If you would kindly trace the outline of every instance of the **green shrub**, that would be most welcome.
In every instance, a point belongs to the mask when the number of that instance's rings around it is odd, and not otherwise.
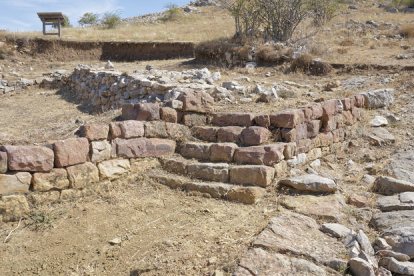
[[[97,24],[99,20],[99,16],[97,14],[88,12],[84,14],[83,14],[81,18],[78,21],[78,22],[81,26],[90,25],[95,25]]]
[[[167,9],[162,19],[164,21],[174,21],[179,19],[182,14],[182,10],[177,5],[173,4],[168,4],[166,7]]]
[[[101,20],[101,24],[106,28],[108,29],[112,29],[119,25],[121,22],[122,21],[118,11],[112,11],[112,12],[108,12],[104,14]]]

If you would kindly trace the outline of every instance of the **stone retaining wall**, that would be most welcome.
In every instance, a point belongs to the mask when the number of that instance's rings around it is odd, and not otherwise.
[[[256,160],[270,166],[295,165],[303,163],[307,156],[312,160],[320,157],[324,154],[344,146],[343,142],[351,137],[355,129],[353,126],[361,119],[364,108],[380,108],[390,105],[393,101],[393,90],[386,89],[362,94],[340,100],[334,99],[272,114],[228,113],[211,113],[213,101],[207,93],[183,92],[176,101],[180,103],[177,108],[163,107],[154,103],[146,103],[130,104],[123,107],[123,116],[125,121],[113,122],[109,124],[92,124],[82,126],[79,130],[79,137],[58,141],[42,146],[25,146],[5,145],[0,147],[0,217],[4,221],[14,220],[28,213],[33,204],[70,199],[95,183],[118,178],[130,170],[130,161],[138,158],[170,156],[176,152],[177,142],[195,140],[192,135],[205,141],[220,142],[233,142],[241,147],[231,151],[231,159],[239,163],[246,161],[250,164]],[[212,155],[209,148],[208,158],[221,158]],[[222,155],[224,151],[219,150],[218,154]]]

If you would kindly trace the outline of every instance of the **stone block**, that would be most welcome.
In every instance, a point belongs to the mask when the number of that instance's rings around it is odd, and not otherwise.
[[[51,191],[49,192],[42,192],[38,193],[34,192],[29,194],[28,197],[31,202],[35,205],[43,205],[58,202],[60,198],[60,192],[58,191]]]
[[[280,161],[284,159],[283,151],[285,147],[283,143],[279,144],[274,144],[263,146],[245,147],[236,149],[234,156],[234,161],[239,164],[263,165],[272,166]]]
[[[308,133],[307,128],[308,130],[308,125],[305,123],[301,123],[303,124],[299,124],[295,127],[296,131],[296,139],[299,140],[305,139],[308,138]]]
[[[222,127],[218,129],[217,134],[217,141],[220,142],[226,142],[239,143],[240,141],[240,136],[243,130],[243,128],[238,126],[228,126],[226,127]]]
[[[198,92],[186,91],[181,93],[177,100],[181,101],[183,104],[182,110],[188,112],[206,113],[211,111],[212,109],[212,105],[214,104],[214,100],[210,95],[205,92]]]
[[[306,153],[312,149],[313,144],[311,139],[301,139],[303,140],[298,140],[297,143],[296,153],[300,154],[301,153]]]
[[[229,179],[229,165],[225,163],[198,163],[196,164],[188,164],[187,169],[188,175],[195,178],[204,180],[209,181],[226,183]]]
[[[233,126],[248,127],[252,125],[253,123],[254,115],[251,113],[215,113],[214,115],[213,113],[212,123],[213,125],[225,127],[226,126]]]
[[[158,103],[141,103],[137,104],[127,104],[122,106],[122,119],[125,120],[152,121],[160,120],[160,107]]]
[[[312,103],[309,107],[312,111],[311,119],[314,120],[320,119],[323,115],[323,109],[321,104],[319,103]]]
[[[112,147],[110,143],[108,141],[104,140],[105,141],[92,141],[91,144],[91,162],[95,162],[93,163],[99,162],[110,159],[111,157],[111,153]]]
[[[270,115],[270,124],[273,126],[281,128],[294,128],[299,124],[303,123],[304,121],[304,115],[302,111],[303,110],[295,109],[293,110],[289,110],[283,111],[279,113]]]
[[[81,164],[80,164],[68,167],[67,170],[69,180],[70,184],[70,187],[74,189],[80,189],[88,187],[88,186],[99,181],[99,171],[97,167],[93,164],[89,162]]]
[[[211,142],[216,142],[217,140],[217,133],[219,128],[215,127],[203,126],[196,126],[192,128],[192,135],[196,138],[204,141]]]
[[[89,151],[89,144],[88,139],[84,138],[69,138],[69,139],[58,141],[53,144],[54,151],[55,155],[55,167],[59,167],[58,168],[70,166],[86,162],[88,161]]]
[[[297,132],[296,128],[291,129],[289,128],[282,128],[280,131],[281,137],[284,142],[293,142],[297,141]]]
[[[266,128],[269,128],[270,124],[270,119],[269,115],[257,115],[254,117],[254,121],[256,125]]]
[[[173,123],[177,123],[178,117],[177,112],[175,109],[168,107],[162,107],[160,111],[160,116],[162,121],[167,122]]]
[[[112,180],[116,179],[129,172],[131,168],[130,163],[130,161],[126,159],[117,159],[119,160],[113,159],[115,160],[110,160],[104,161],[98,164],[99,173],[100,177],[101,180],[105,180],[107,179]]]
[[[231,163],[233,160],[234,153],[237,148],[238,148],[237,144],[231,143],[215,143],[217,144],[212,144],[210,148],[210,161],[215,162],[222,162]]]
[[[170,159],[162,159],[161,162],[163,169],[169,172],[177,174],[186,175],[187,173],[187,162],[184,158],[184,160],[179,160],[172,158]]]
[[[145,137],[150,138],[168,138],[168,133],[166,127],[166,123],[162,121],[155,121],[151,122],[146,122],[145,125]]]
[[[47,173],[36,173],[33,175],[32,182],[32,187],[33,191],[45,192],[50,190],[54,190],[55,189],[60,190],[68,188],[70,183],[68,178],[67,171],[61,168],[57,168]]]
[[[285,146],[283,152],[284,158],[287,160],[293,158],[296,154],[297,144],[293,142],[294,143],[285,143],[284,146]]]
[[[109,128],[109,124],[92,123],[91,124],[87,124],[80,127],[80,136],[86,138],[90,141],[105,140],[108,138]]]
[[[363,94],[357,94],[359,95],[354,95],[353,100],[354,98],[354,106],[358,108],[364,108],[365,106],[365,99]]]
[[[13,171],[45,172],[49,171],[53,168],[54,160],[54,154],[52,150],[46,147],[38,146],[12,146],[8,145],[3,147],[3,149],[7,154],[8,170]]]
[[[328,147],[332,145],[333,143],[333,136],[332,132],[326,132],[318,134],[317,138],[319,139],[320,145],[322,147]]]
[[[2,196],[0,200],[0,217],[2,216],[4,222],[17,221],[21,218],[22,218],[26,217],[29,213],[30,212],[30,208],[26,198],[24,195],[10,195],[8,196]]]
[[[265,166],[255,165],[250,166],[237,166],[231,167],[230,172],[230,183],[234,184],[254,186],[265,187],[269,186],[272,182],[274,177],[275,172],[274,168],[269,167]]]
[[[227,194],[226,198],[231,201],[237,202],[245,204],[256,204],[263,196],[265,192],[265,190],[261,188],[257,187],[233,187]]]
[[[7,154],[6,152],[0,151],[0,174],[5,173],[7,172],[8,168],[7,158]]]
[[[353,100],[352,102],[351,98],[345,98],[341,100],[343,107],[344,111],[348,111],[352,109],[353,105]]]
[[[121,139],[117,139],[114,141],[116,145],[117,157],[130,158],[156,157],[172,155],[175,151],[176,144],[175,141],[164,139],[150,138],[152,139],[144,138],[136,138],[127,140]]]
[[[189,127],[196,126],[202,126],[206,125],[207,121],[207,119],[206,115],[194,113],[186,113],[188,114],[184,114],[182,118],[182,123],[186,126],[191,126]]]
[[[176,141],[182,141],[187,140],[192,137],[190,128],[186,126],[180,124],[174,123],[167,123],[169,122],[165,123],[168,136],[168,138],[169,138]]]
[[[311,120],[306,123],[307,127],[307,137],[305,138],[312,138],[316,137],[319,133],[322,126],[322,124],[321,120]]]
[[[6,195],[14,193],[24,193],[28,192],[31,182],[32,176],[30,173],[26,172],[17,172],[19,173],[11,174],[0,174],[0,195]]]
[[[250,126],[252,127],[245,128],[242,132],[240,136],[241,143],[246,146],[253,146],[260,145],[266,142],[271,138],[272,134],[267,128],[256,126]]]
[[[182,144],[180,150],[180,154],[184,157],[189,159],[208,160],[209,160],[210,156],[210,150],[211,144],[205,143],[198,143],[193,142],[189,143],[186,143]]]
[[[127,139],[143,137],[145,133],[144,124],[143,122],[134,120],[128,120],[126,121],[116,122],[112,122],[110,125],[111,137],[112,139],[119,138]]]

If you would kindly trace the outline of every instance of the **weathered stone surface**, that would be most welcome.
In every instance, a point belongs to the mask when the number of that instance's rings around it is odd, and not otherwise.
[[[307,137],[305,138],[312,138],[316,137],[319,133],[320,130],[322,126],[322,124],[321,120],[313,120],[306,123],[307,129]]]
[[[337,189],[336,183],[332,179],[326,178],[313,174],[306,174],[308,175],[303,175],[290,178],[279,181],[279,185],[288,186],[298,191],[317,193],[334,193]]]
[[[370,121],[370,125],[373,127],[377,127],[386,126],[388,125],[388,122],[386,118],[382,116],[376,116]]]
[[[2,215],[4,223],[5,222],[14,221],[20,220],[19,219],[24,217],[28,214],[30,210],[29,205],[25,196],[23,195],[10,195],[8,196],[2,196],[0,200],[0,218]]]
[[[274,176],[275,172],[274,168],[269,167],[265,166],[253,165],[251,166],[235,166],[230,168],[230,183],[244,185],[255,186],[266,187],[272,183]]]
[[[214,104],[214,100],[210,95],[205,92],[194,92],[186,91],[182,93],[181,93],[179,97],[176,99],[183,102],[183,106],[182,110],[184,111],[191,112],[206,113],[211,111],[212,109],[212,105]]]
[[[405,211],[395,211],[383,213],[375,214],[371,222],[375,228],[383,233],[382,236],[392,248],[393,251],[405,254],[413,258],[414,256],[414,210],[409,210]]]
[[[260,248],[251,248],[242,259],[234,274],[236,276],[250,276],[253,274],[249,271],[253,271],[257,275],[319,275],[317,276],[327,275],[326,271],[322,268],[307,260],[294,257],[290,257],[279,253],[268,252]]]
[[[129,104],[122,106],[122,119],[125,120],[152,121],[160,120],[160,107],[158,103],[141,103],[137,104]]]
[[[61,190],[69,187],[69,181],[67,173],[65,169],[62,169],[56,168],[47,173],[35,173],[33,176],[32,182],[32,186],[34,191],[39,191],[43,192],[55,189]]]
[[[26,172],[20,172],[10,175],[0,174],[0,195],[5,195],[13,193],[24,193],[28,192],[32,177],[30,173]]]
[[[269,115],[257,115],[254,117],[254,121],[256,125],[266,128],[269,128],[270,124],[270,119]]]
[[[377,146],[381,146],[395,143],[395,138],[387,129],[380,127],[379,127],[371,130],[371,133],[367,136],[368,138],[371,142],[372,143]]]
[[[228,184],[217,182],[196,182],[191,181],[185,183],[185,189],[186,191],[202,193],[203,194],[207,194],[214,198],[220,198],[224,199],[228,193],[233,187],[233,186]]]
[[[91,144],[91,162],[99,162],[110,159],[111,157],[111,152],[112,148],[111,144],[107,141],[106,140],[104,141],[92,141]]]
[[[80,127],[80,133],[81,137],[85,137],[86,138],[90,141],[102,140],[106,140],[108,137],[109,130],[109,126],[108,124],[90,123],[92,124],[87,124]]]
[[[340,222],[344,215],[342,212],[343,207],[346,206],[344,198],[338,194],[333,194],[331,195],[320,196],[310,195],[292,196],[288,196],[280,203],[287,208],[303,214],[327,220],[333,222]]]
[[[265,190],[261,188],[255,187],[241,187],[235,186],[227,193],[226,197],[228,200],[242,203],[247,204],[256,204],[262,197],[265,192]]]
[[[392,159],[389,165],[389,168],[394,176],[398,179],[404,180],[409,182],[414,183],[414,150],[409,150],[407,151],[401,151],[396,154],[392,156]]]
[[[210,150],[210,161],[215,162],[224,162],[231,163],[233,160],[234,153],[235,151],[238,147],[236,144],[232,143],[216,143],[211,145]]]
[[[187,173],[187,162],[184,158],[184,160],[172,158],[163,158],[161,161],[161,162],[163,169],[169,172],[179,174],[186,175]]]
[[[385,195],[391,195],[399,193],[408,192],[414,192],[414,184],[403,180],[396,179],[391,177],[383,176],[379,176],[375,181],[373,186],[372,189],[374,192],[379,193]]]
[[[357,233],[356,238],[361,247],[362,251],[363,251],[372,256],[376,253],[375,252],[368,237],[366,235],[362,230],[359,230]]]
[[[178,117],[177,112],[175,109],[168,107],[162,107],[160,111],[160,116],[162,121],[173,123],[177,123]]]
[[[365,107],[372,109],[381,108],[390,106],[394,101],[394,89],[390,89],[389,88],[385,89],[380,89],[372,91],[362,94],[365,100],[364,103],[365,103]]]
[[[115,141],[117,152],[118,157],[130,158],[151,157],[159,157],[171,155],[175,152],[176,145],[175,141],[164,139],[150,138],[152,139],[144,138],[137,138],[128,140],[120,139],[116,139]]]
[[[168,138],[169,138],[176,141],[184,141],[190,138],[191,136],[191,129],[186,126],[180,124],[172,123],[168,123],[167,121],[166,126],[166,128],[168,136]]]
[[[143,137],[145,133],[144,127],[144,123],[140,121],[132,120],[128,120],[126,121],[116,122],[112,122],[110,125],[111,137],[113,139],[118,138],[122,138],[127,139]]]
[[[270,124],[273,126],[283,128],[291,128],[291,129],[296,127],[296,125],[301,124],[304,120],[304,115],[302,111],[298,109],[296,110],[297,109],[293,110],[289,110],[283,111],[277,114],[274,114],[270,115]]]
[[[82,191],[80,190],[69,189],[67,190],[63,190],[61,191],[60,200],[65,201],[67,201],[77,199],[82,197]]]
[[[234,156],[234,161],[239,164],[263,165],[272,166],[277,163],[284,159],[283,152],[285,148],[285,144],[281,143],[279,144],[272,144],[264,146],[245,147],[236,149]]]
[[[250,113],[216,113],[214,114],[213,115],[212,122],[210,122],[214,125],[223,127],[228,126],[233,126],[248,127],[252,125],[254,117],[254,115]]]
[[[189,159],[208,160],[209,160],[210,156],[210,150],[211,144],[205,143],[188,142],[183,144],[182,144],[180,148],[180,154],[184,157]]]
[[[145,137],[150,138],[168,138],[168,135],[166,127],[166,123],[162,121],[154,121],[150,122],[146,122],[145,125]]]
[[[2,151],[0,151],[0,174],[2,173],[6,173],[8,169],[7,157],[7,153]]]
[[[230,126],[226,127],[222,127],[218,129],[217,134],[217,141],[220,142],[226,142],[239,143],[240,141],[240,136],[243,130],[243,128],[242,127],[234,126]]]
[[[82,163],[88,161],[89,149],[89,141],[85,138],[71,138],[59,141],[54,143],[53,145],[55,156],[55,167],[62,168],[60,167],[65,167]]]
[[[241,139],[242,144],[246,146],[253,146],[260,145],[268,141],[271,137],[272,133],[266,128],[255,126],[250,126],[252,127],[245,128],[242,132],[240,137]]]
[[[341,242],[336,239],[322,233],[319,229],[319,224],[313,219],[307,216],[288,211],[284,211],[272,218],[269,224],[259,235],[253,243],[253,246],[277,252],[290,252],[291,255],[299,256],[303,256],[307,259],[312,259],[319,263],[324,263],[330,259],[341,256],[345,253],[345,249]]]
[[[410,256],[401,253],[395,252],[391,250],[380,250],[376,252],[376,255],[380,257],[390,257],[394,258],[398,261],[405,262],[410,260]]]
[[[191,113],[187,114],[184,114],[182,118],[182,123],[186,126],[192,127],[193,126],[203,126],[207,124],[207,119],[206,115],[203,114]]]
[[[217,140],[217,132],[219,128],[218,127],[200,126],[196,126],[192,128],[192,135],[198,139],[209,142],[216,142]]]
[[[325,223],[324,225],[323,223],[320,229],[322,232],[330,235],[336,238],[340,238],[341,239],[347,236],[352,233],[352,230],[345,226],[341,224],[335,223]]]
[[[389,196],[379,197],[378,200],[378,206],[381,211],[386,212],[390,211],[407,210],[414,210],[414,192],[406,192],[400,194]]]
[[[385,257],[387,258],[382,258],[380,263],[384,266],[389,270],[399,275],[414,275],[414,263],[412,262],[404,261],[406,262],[397,261],[395,258],[391,257]]]
[[[187,173],[192,177],[208,181],[220,182],[227,183],[229,179],[229,165],[225,163],[197,163],[195,164],[189,164],[187,167]]]
[[[60,192],[58,191],[50,191],[48,192],[38,192],[40,193],[33,192],[28,195],[28,198],[33,204],[38,205],[43,205],[58,202],[60,198]]]
[[[53,168],[54,160],[54,154],[52,150],[46,147],[38,146],[8,146],[3,146],[3,150],[8,153],[7,154],[8,170],[13,171],[20,171],[41,172],[45,172],[49,171]]]
[[[349,260],[348,265],[350,267],[350,271],[356,276],[374,276],[376,275],[373,267],[366,261],[362,259],[357,257],[358,258],[353,258]]]
[[[68,167],[67,169],[69,181],[70,183],[70,187],[76,189],[81,189],[86,187],[93,183],[95,183],[99,181],[99,172],[97,167],[93,164],[89,162],[81,164],[80,164]]]
[[[125,159],[121,159],[117,160],[110,160],[104,161],[98,164],[99,173],[101,181],[102,180],[107,179],[112,180],[118,178],[124,174],[129,172],[131,167],[130,164],[129,160]]]

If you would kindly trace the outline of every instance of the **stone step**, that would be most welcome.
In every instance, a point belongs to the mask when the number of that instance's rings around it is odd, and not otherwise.
[[[214,126],[197,126],[192,128],[192,133],[194,137],[202,141],[209,142],[220,142],[222,143],[227,142],[234,143],[245,146],[254,146],[259,145],[273,141],[273,134],[267,128],[259,126],[250,126],[246,127],[236,126],[224,126],[220,127]]]
[[[243,147],[239,147],[234,143],[214,143],[192,142],[186,142],[181,145],[178,152],[184,157],[188,159],[196,159],[200,161],[219,162],[253,165],[260,165],[273,166],[281,161],[281,160],[290,159],[294,157],[296,153],[296,143],[276,143],[257,146]]]
[[[193,160],[189,160],[178,157],[174,157],[170,158],[165,158],[160,160],[164,169],[169,172],[188,176],[197,179],[208,181],[227,183],[248,186],[252,186],[267,187],[272,184],[275,174],[275,169],[271,167],[260,165],[230,165],[226,163],[203,163]]]
[[[202,194],[207,194],[213,198],[220,199],[247,204],[256,204],[261,199],[265,192],[265,189],[257,187],[247,187],[228,184],[217,182],[206,182],[195,180],[182,176],[166,172],[162,170],[157,169],[148,173],[150,177],[159,183],[167,186],[173,189],[177,189],[189,192],[198,192]]]

